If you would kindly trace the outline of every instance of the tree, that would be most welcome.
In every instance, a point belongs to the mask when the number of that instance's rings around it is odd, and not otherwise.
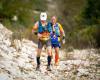
[[[94,24],[100,24],[100,0],[87,0],[87,6],[86,4],[85,9],[82,14],[84,19],[84,22],[87,24],[93,25]]]
[[[0,0],[0,18],[3,20],[7,19],[8,20],[11,22],[12,18],[15,16],[19,17],[18,18],[18,22],[23,25],[27,26],[31,21],[32,23],[31,19],[32,20],[34,14],[33,11],[35,10],[42,11],[46,9],[46,5],[44,4],[45,2],[45,0],[40,1],[42,0]]]
[[[99,46],[100,48],[100,36],[99,38],[100,32],[100,0],[87,0],[87,3],[83,12],[82,15],[83,20],[80,22],[82,22],[86,25],[93,26],[91,28],[95,27],[95,33],[91,36],[93,36],[96,42],[98,48]]]

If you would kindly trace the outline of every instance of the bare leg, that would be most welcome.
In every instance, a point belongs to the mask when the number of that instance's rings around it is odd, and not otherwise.
[[[55,50],[55,65],[58,65],[59,57],[59,47],[54,48]]]

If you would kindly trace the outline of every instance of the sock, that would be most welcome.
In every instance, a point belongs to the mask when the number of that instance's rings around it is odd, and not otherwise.
[[[37,65],[40,65],[40,57],[37,57]]]
[[[51,60],[51,56],[48,56],[47,61],[48,59],[48,66],[50,66]]]

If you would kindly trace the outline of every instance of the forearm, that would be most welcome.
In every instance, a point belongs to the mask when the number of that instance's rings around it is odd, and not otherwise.
[[[38,28],[38,22],[36,22],[32,29],[32,33],[36,32]]]

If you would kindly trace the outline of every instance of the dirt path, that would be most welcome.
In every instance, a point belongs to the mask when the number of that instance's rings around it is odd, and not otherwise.
[[[24,39],[19,43],[22,44],[22,45],[19,51],[17,51],[15,47],[10,46],[11,42],[10,37],[12,32],[8,30],[4,27],[3,26],[1,27],[0,25],[0,36],[1,34],[0,41],[0,80],[100,80],[100,52],[94,49],[90,49],[78,50],[74,49],[71,51],[70,52],[66,51],[61,51],[60,49],[60,61],[58,66],[55,66],[54,63],[54,58],[53,58],[51,67],[52,71],[48,71],[46,70],[47,60],[47,56],[45,50],[44,53],[43,51],[40,60],[41,58],[41,71],[36,71],[36,60],[37,44],[36,44],[29,40]],[[16,42],[15,46],[18,46],[18,43]]]

